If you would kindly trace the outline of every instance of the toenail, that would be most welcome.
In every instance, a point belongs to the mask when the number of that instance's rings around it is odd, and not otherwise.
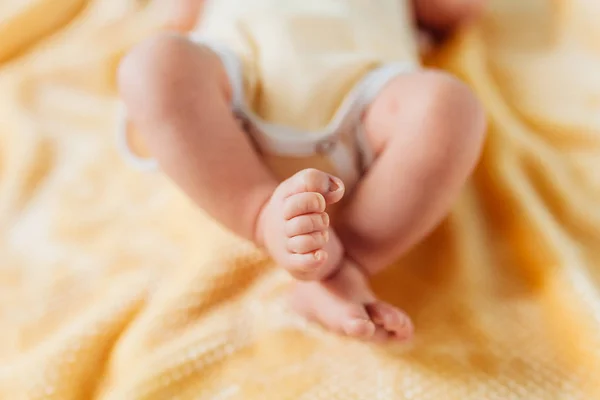
[[[407,329],[411,331],[414,331],[414,326],[411,319],[409,317],[405,316],[403,317],[401,317],[401,322],[400,324],[402,329]]]
[[[401,328],[405,328],[409,326],[410,321],[407,317],[403,316],[400,316],[399,319],[399,325]]]
[[[329,181],[329,192],[336,192],[340,190],[342,186],[341,184],[337,179],[330,176]]]
[[[364,338],[368,338],[372,336],[375,332],[376,328],[371,321],[367,320],[356,319],[351,321],[347,322],[344,328],[345,334],[352,336],[359,336]]]
[[[319,261],[323,260],[326,256],[326,252],[319,250],[314,253],[314,258],[318,261]]]

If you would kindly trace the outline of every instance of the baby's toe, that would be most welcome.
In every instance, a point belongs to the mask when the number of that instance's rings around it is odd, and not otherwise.
[[[297,173],[293,176],[282,183],[278,188],[276,194],[282,198],[287,198],[300,193],[313,192],[319,193],[323,195],[327,204],[332,204],[340,201],[344,194],[345,190],[343,182],[338,178],[316,169],[306,169]]]
[[[324,197],[320,193],[312,192],[304,192],[289,197],[284,201],[283,208],[283,218],[288,221],[298,216],[310,214],[319,214],[325,212],[326,204]]]
[[[285,227],[286,234],[285,245],[286,259],[279,263],[295,278],[302,281],[321,280],[332,272],[337,265],[336,259],[340,258],[340,251],[335,247],[339,245],[339,241],[333,236],[334,240],[330,240],[330,234],[336,234],[329,230],[329,216],[325,213],[316,213],[299,216],[287,221]]]
[[[323,267],[329,258],[329,254],[325,250],[321,249],[310,253],[302,254],[290,253],[288,254],[287,263],[285,264],[285,268],[295,279],[302,281],[310,281],[319,279],[322,275],[322,271]]]
[[[349,336],[361,339],[372,339],[376,331],[376,326],[371,320],[352,317],[346,317],[346,319],[341,323],[343,331],[347,336]]]
[[[324,302],[320,305],[321,309],[318,312],[322,324],[334,331],[340,332],[347,336],[363,340],[372,340],[377,330],[377,326],[370,318],[364,308],[359,304],[353,303],[347,300],[332,296],[330,303]]]
[[[298,283],[292,297],[292,303],[296,310],[307,317],[319,323],[326,328],[337,333],[363,340],[371,340],[377,329],[376,325],[373,322],[362,304],[354,302],[338,293],[329,289],[320,282],[311,282],[309,283]]]
[[[292,253],[299,254],[305,254],[314,252],[323,248],[329,239],[329,233],[326,229],[325,231],[316,232],[304,235],[295,236],[288,239],[287,246],[287,250]]]
[[[382,343],[388,342],[395,337],[394,336],[394,335],[390,333],[382,327],[376,324],[375,323],[376,328],[375,332],[372,336],[371,339],[373,342]]]
[[[285,230],[287,236],[291,237],[324,231],[329,227],[330,221],[328,213],[317,213],[298,216],[286,221]]]
[[[376,302],[366,306],[367,311],[375,324],[384,328],[394,338],[398,340],[407,340],[412,337],[414,330],[411,320],[405,313],[389,304],[382,302]]]

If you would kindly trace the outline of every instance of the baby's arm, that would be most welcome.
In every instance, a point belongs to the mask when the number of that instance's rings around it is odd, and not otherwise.
[[[414,8],[418,22],[427,29],[436,32],[446,32],[453,29],[465,21],[477,17],[480,13],[486,1],[487,0],[413,0]]]

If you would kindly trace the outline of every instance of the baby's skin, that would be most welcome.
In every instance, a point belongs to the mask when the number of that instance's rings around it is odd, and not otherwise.
[[[297,312],[336,333],[370,341],[404,341],[412,338],[414,329],[410,317],[400,309],[379,299],[369,286],[369,277],[383,270],[431,232],[447,214],[476,164],[480,154],[485,132],[485,115],[480,104],[468,87],[447,73],[425,69],[393,78],[367,109],[362,122],[368,141],[376,156],[375,162],[350,193],[345,193],[344,183],[337,177],[316,169],[303,170],[279,183],[264,164],[229,109],[231,91],[225,71],[215,54],[177,35],[163,34],[147,40],[133,49],[123,60],[119,69],[119,88],[131,120],[142,134],[149,149],[164,171],[196,203],[226,227],[266,249],[275,262],[296,278],[289,302]],[[478,14],[483,0],[413,0],[416,17],[422,25],[438,32],[445,31]],[[202,2],[197,0],[168,0],[172,6],[171,26],[187,30],[190,26],[190,15],[199,12]],[[328,212],[335,203],[337,208],[334,214]]]
[[[332,331],[360,338],[381,340],[390,338],[407,339],[412,335],[413,329],[410,319],[399,309],[377,299],[369,286],[365,272],[345,255],[343,245],[330,226],[330,218],[326,210],[327,206],[339,202],[344,195],[345,188],[341,180],[318,170],[308,169],[300,172],[280,184],[260,214],[258,228],[258,242],[264,245],[277,263],[298,279],[291,296],[291,303],[301,314],[320,322]]]

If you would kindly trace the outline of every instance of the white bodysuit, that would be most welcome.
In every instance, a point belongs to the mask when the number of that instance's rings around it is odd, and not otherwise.
[[[208,0],[201,21],[189,38],[197,44],[207,46],[219,56],[227,72],[233,92],[232,111],[239,119],[272,170],[283,179],[303,168],[314,167],[338,175],[351,187],[372,160],[362,129],[362,116],[366,108],[392,78],[419,68],[418,54],[411,10],[407,0]]]

